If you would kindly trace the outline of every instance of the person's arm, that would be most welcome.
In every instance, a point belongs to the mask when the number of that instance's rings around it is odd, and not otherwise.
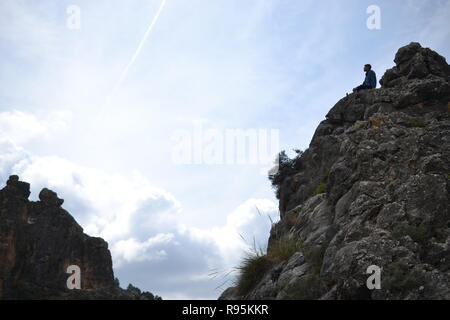
[[[370,85],[372,88],[376,88],[376,75],[374,71],[373,70],[369,70],[371,71],[370,74]]]
[[[369,86],[370,84],[370,72],[366,72],[366,75],[364,80],[362,84],[364,86]]]

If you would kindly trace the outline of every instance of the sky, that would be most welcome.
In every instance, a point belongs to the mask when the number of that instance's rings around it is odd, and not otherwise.
[[[30,199],[37,200],[40,189],[48,187],[65,200],[63,207],[71,213],[89,235],[102,237],[109,242],[115,274],[124,288],[130,283],[168,299],[216,299],[226,287],[233,285],[242,256],[254,246],[265,248],[272,222],[279,220],[278,203],[267,176],[280,149],[292,156],[295,149],[306,150],[317,126],[335,103],[363,81],[363,64],[371,63],[379,80],[387,68],[391,68],[398,48],[414,40],[450,58],[450,1],[438,0],[381,1],[237,0],[39,0],[0,0],[0,182],[4,186],[9,175],[15,174],[32,185]]]

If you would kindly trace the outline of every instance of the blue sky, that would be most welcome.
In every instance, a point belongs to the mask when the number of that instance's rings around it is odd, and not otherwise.
[[[450,1],[357,1],[171,0],[142,0],[81,0],[61,1],[1,0],[0,7],[0,176],[3,184],[12,173],[31,183],[33,200],[42,187],[50,187],[66,200],[63,207],[70,211],[89,234],[104,237],[110,244],[116,274],[124,286],[129,282],[167,298],[215,298],[221,293],[216,287],[226,281],[231,284],[234,276],[222,277],[235,266],[253,238],[263,247],[267,241],[271,218],[277,219],[277,202],[266,176],[271,162],[253,164],[197,163],[179,164],[173,156],[179,142],[173,139],[178,134],[190,134],[193,139],[195,124],[216,136],[224,137],[226,130],[278,130],[277,149],[306,148],[318,124],[337,101],[363,80],[362,65],[371,63],[379,79],[387,68],[392,67],[396,49],[415,40],[449,58],[450,54],[449,33]],[[375,4],[381,9],[381,29],[367,29],[367,7]],[[80,10],[80,29],[69,29],[67,8],[75,4]],[[160,7],[160,14],[125,76],[120,80]],[[215,269],[222,276],[207,276]]]

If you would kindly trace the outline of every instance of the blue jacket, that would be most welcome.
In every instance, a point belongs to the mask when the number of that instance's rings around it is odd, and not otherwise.
[[[365,81],[364,79],[363,85],[366,85],[371,87],[372,88],[376,88],[376,85],[377,81],[375,72],[372,70],[370,70],[366,72]]]

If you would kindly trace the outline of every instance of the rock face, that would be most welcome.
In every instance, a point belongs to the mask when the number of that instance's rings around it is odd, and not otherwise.
[[[0,299],[152,299],[153,295],[147,292],[141,293],[137,288],[129,287],[134,290],[124,290],[119,287],[114,279],[111,256],[107,243],[103,239],[87,236],[81,227],[68,212],[61,207],[63,200],[59,198],[55,192],[45,188],[39,193],[39,201],[29,201],[30,185],[19,180],[18,176],[12,174],[7,182],[7,186],[0,190]],[[81,290],[68,290],[67,285],[67,280],[70,274],[66,273],[67,268],[72,265],[80,267]]]
[[[253,274],[253,284],[244,291],[240,285],[245,274],[238,280],[238,286],[227,289],[222,295],[222,299],[450,299],[450,67],[441,55],[417,43],[412,43],[399,49],[395,57],[396,66],[386,71],[380,82],[383,87],[351,94],[339,101],[329,112],[316,130],[308,149],[291,159],[282,156],[278,172],[270,178],[277,191],[281,220],[272,228],[269,240],[266,267]],[[381,268],[381,289],[369,289],[366,282],[373,272],[367,274],[367,268],[373,265]],[[290,250],[288,255],[279,253],[280,243]]]

